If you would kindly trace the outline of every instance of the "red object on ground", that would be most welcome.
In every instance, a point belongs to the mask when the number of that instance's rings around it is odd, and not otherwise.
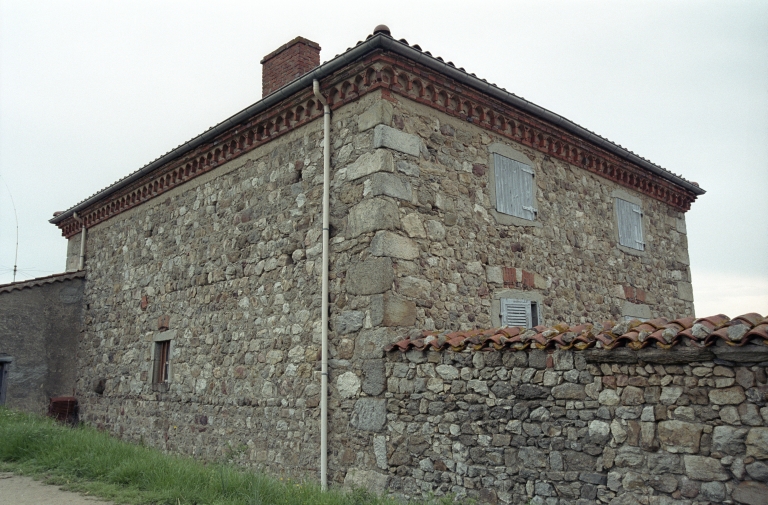
[[[48,410],[48,416],[55,418],[57,421],[72,424],[76,424],[78,421],[79,406],[76,397],[55,397],[50,399]]]

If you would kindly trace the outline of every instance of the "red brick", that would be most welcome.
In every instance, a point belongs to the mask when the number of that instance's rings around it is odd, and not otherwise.
[[[163,315],[158,318],[158,330],[165,330],[169,329],[170,316],[168,315]]]
[[[524,288],[533,288],[535,284],[534,279],[534,275],[532,272],[524,271],[522,273],[522,284]]]
[[[297,37],[264,57],[261,61],[263,66],[262,73],[262,96],[266,96],[317,67],[320,63],[320,46],[316,43],[302,37]]]
[[[505,287],[516,287],[516,269],[509,267],[503,267],[503,281]]]

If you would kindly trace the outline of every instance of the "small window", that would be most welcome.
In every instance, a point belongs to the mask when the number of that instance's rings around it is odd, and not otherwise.
[[[153,383],[168,383],[170,374],[170,353],[171,341],[168,340],[155,342],[154,359],[154,364]]]
[[[537,211],[534,204],[535,198],[534,170],[531,166],[495,153],[494,160],[496,199],[496,208],[499,213],[510,215],[531,221],[535,220]]]
[[[539,308],[536,301],[517,299],[507,299],[503,298],[500,300],[501,316],[501,327],[510,327],[515,326],[523,328],[531,328],[538,325],[540,321]]]
[[[639,205],[627,201],[620,198],[615,198],[616,217],[618,226],[619,244],[623,246],[642,251],[645,244],[643,240],[642,221],[642,211]]]
[[[0,356],[0,405],[5,404],[9,370],[12,358],[6,355],[2,355],[4,356]]]

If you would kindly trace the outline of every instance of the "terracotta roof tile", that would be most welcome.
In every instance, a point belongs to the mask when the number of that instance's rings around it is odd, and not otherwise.
[[[633,349],[642,349],[650,346],[665,349],[675,346],[706,347],[714,345],[721,341],[730,346],[742,346],[749,343],[768,345],[768,318],[756,313],[748,313],[732,319],[722,314],[697,319],[690,317],[669,321],[665,318],[659,318],[648,321],[631,320],[618,323],[610,321],[569,326],[563,322],[551,327],[539,326],[529,329],[518,327],[495,328],[448,332],[425,331],[417,338],[406,338],[386,347],[386,351],[398,350],[404,352],[411,350],[451,350],[459,352],[468,349],[480,351],[539,349],[570,349],[583,350],[592,347],[606,349],[625,347]]]

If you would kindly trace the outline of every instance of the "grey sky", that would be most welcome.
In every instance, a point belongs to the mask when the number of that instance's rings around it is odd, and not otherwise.
[[[11,282],[16,226],[6,184],[15,199],[20,229],[18,280],[63,271],[66,241],[48,220],[54,212],[75,204],[260,99],[261,57],[299,34],[321,44],[323,62],[361,40],[380,22],[389,25],[393,34],[563,116],[700,185],[707,190],[686,215],[697,315],[724,312],[732,317],[748,311],[768,312],[768,2],[645,1],[439,2],[391,1],[362,10],[359,2],[270,2],[266,9],[259,2],[121,1],[0,1],[0,283]]]

